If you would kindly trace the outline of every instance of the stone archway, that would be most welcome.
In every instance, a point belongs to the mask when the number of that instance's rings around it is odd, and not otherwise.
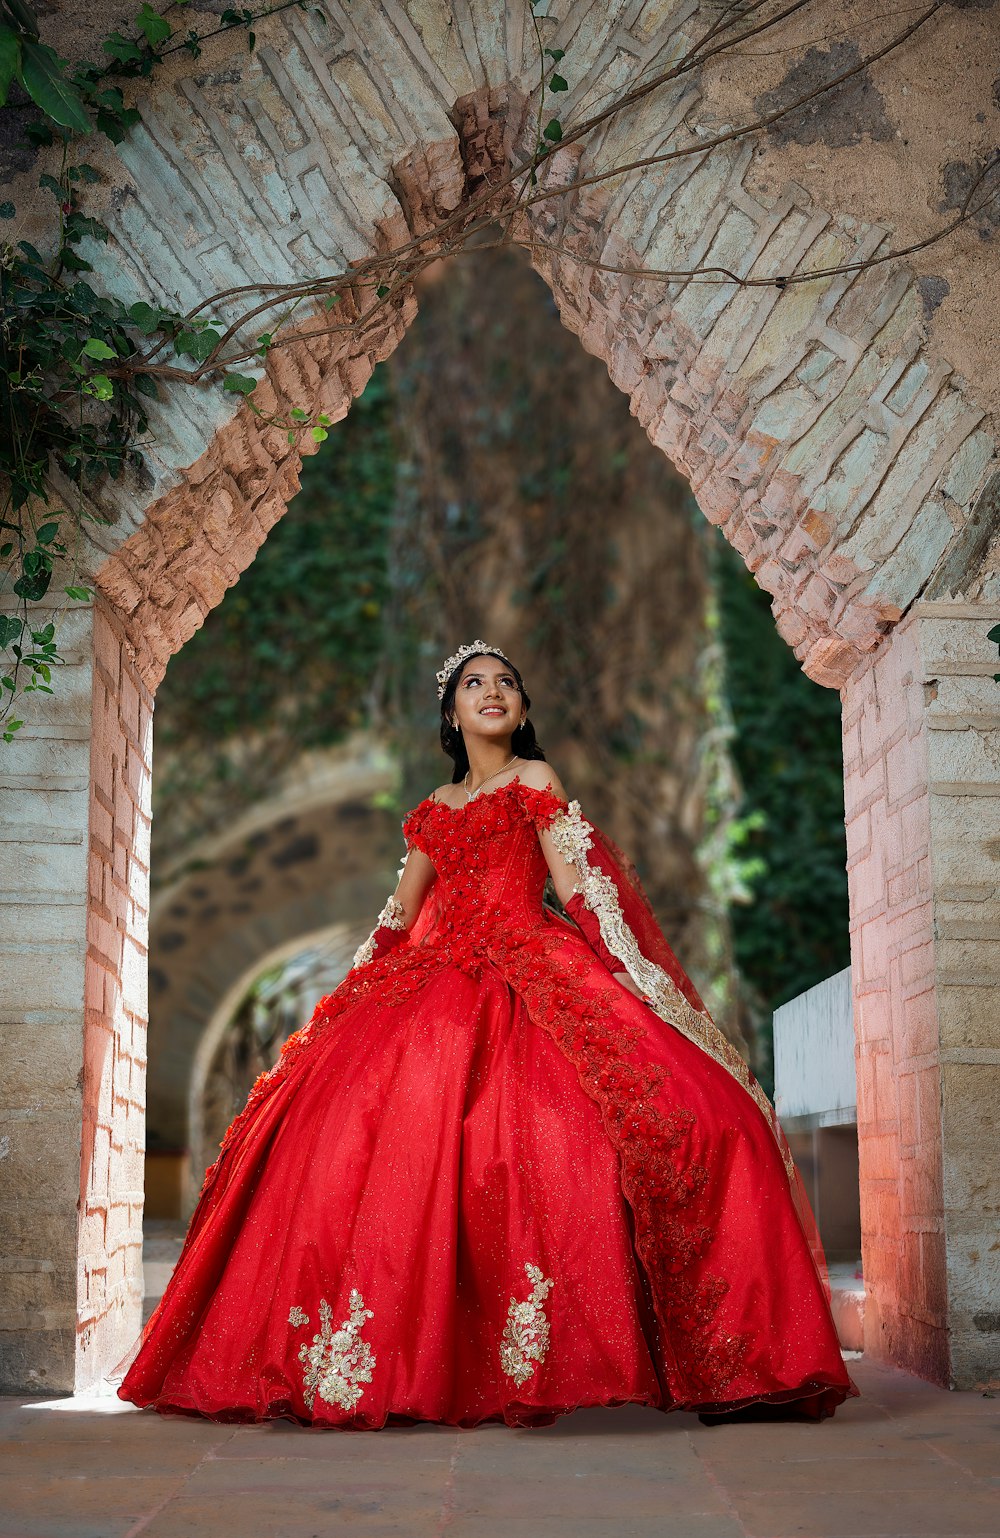
[[[392,788],[393,765],[378,743],[356,733],[342,748],[319,754],[216,836],[199,839],[161,870],[149,917],[150,950],[158,964],[149,970],[150,1000],[146,1080],[147,1164],[151,1150],[161,1167],[159,1179],[176,1187],[180,1206],[157,1215],[177,1217],[200,1185],[205,1166],[189,1165],[192,1147],[192,1075],[204,1074],[212,1022],[228,1019],[226,1002],[265,969],[266,959],[286,956],[312,934],[339,929],[352,951],[369,932],[394,880],[403,850],[398,817],[372,803]]]
[[[209,1005],[205,1025],[189,1066],[187,1089],[187,1156],[178,1206],[158,1215],[164,1218],[190,1217],[207,1169],[218,1155],[219,1143],[232,1116],[241,1108],[250,1084],[241,1082],[241,1095],[235,1104],[229,1099],[220,1113],[216,1112],[214,1128],[210,1123],[208,1102],[214,1063],[232,1020],[249,988],[262,974],[278,964],[290,962],[308,950],[322,950],[326,959],[324,984],[315,990],[311,1004],[301,996],[295,1019],[296,1026],[309,1018],[314,1003],[334,988],[350,969],[356,948],[366,936],[352,914],[353,922],[335,924],[313,932],[304,932],[269,951],[258,945],[253,960]],[[147,1146],[147,1209],[149,1204],[148,1151]]]
[[[988,736],[997,729],[988,650],[998,466],[983,298],[988,258],[968,237],[953,275],[967,287],[968,381],[950,360],[957,332],[922,273],[893,262],[797,285],[743,290],[680,280],[653,287],[591,265],[687,268],[706,259],[738,272],[811,270],[875,256],[901,219],[888,191],[858,213],[821,203],[802,182],[801,140],[698,148],[725,117],[727,80],[692,73],[546,168],[561,197],[517,216],[515,232],[552,288],[565,323],[602,359],[653,442],[689,477],[699,501],[773,596],[777,625],[812,678],[843,691],[854,944],[869,1350],[944,1381],[975,1382],[999,1370],[983,1180],[999,1178],[975,1124],[996,1088],[993,903],[1000,797]],[[216,393],[174,394],[154,412],[150,476],[109,485],[100,502],[112,522],[88,552],[99,596],[91,613],[78,614],[67,687],[15,773],[11,842],[34,832],[21,898],[53,913],[44,944],[62,947],[58,985],[26,1016],[22,997],[38,995],[31,948],[11,941],[11,1010],[22,1052],[47,1054],[38,1082],[14,1083],[11,1179],[22,1194],[9,1246],[19,1291],[6,1321],[8,1381],[25,1386],[86,1384],[115,1360],[135,1333],[142,1132],[152,703],[165,664],[250,560],[299,484],[286,439]],[[178,59],[117,158],[106,157],[104,218],[115,239],[91,255],[107,284],[162,282],[182,304],[262,270],[292,277],[332,252],[339,262],[400,245],[466,204],[527,142],[534,63],[523,14],[328,4],[326,23],[288,11],[260,23],[256,53],[233,60],[224,39],[193,65]],[[574,52],[574,102],[592,102],[610,77],[627,82],[695,35],[696,5],[657,9],[576,5],[551,20],[551,42]],[[271,356],[258,404],[324,410],[337,421],[414,318],[415,302],[405,295],[364,343],[309,337]],[[619,179],[573,192],[572,181],[673,136],[697,151],[626,194]],[[994,46],[977,10],[947,8],[940,20],[985,76]],[[940,70],[926,70],[940,112],[923,136],[942,167],[955,109]],[[824,175],[843,153],[870,156],[869,146],[831,135]],[[886,113],[914,62],[894,61],[884,82]],[[52,1106],[44,1133],[24,1108]],[[60,790],[58,819],[38,798]]]

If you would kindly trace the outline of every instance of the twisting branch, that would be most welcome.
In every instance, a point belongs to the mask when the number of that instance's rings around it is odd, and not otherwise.
[[[6,562],[22,617],[0,616],[0,646],[16,659],[0,684],[0,722],[19,691],[50,691],[51,666],[59,661],[52,624],[32,631],[28,610],[46,594],[56,559],[69,559],[59,520],[74,520],[78,550],[81,522],[97,516],[81,494],[98,477],[141,462],[148,422],[143,397],[156,397],[160,382],[193,385],[221,380],[224,390],[242,395],[262,426],[283,428],[292,447],[306,431],[317,441],[327,436],[330,420],[293,407],[287,415],[265,413],[253,400],[257,379],[236,372],[241,364],[265,364],[274,349],[348,336],[358,347],[395,319],[418,277],[432,262],[515,241],[534,251],[642,282],[727,284],[742,288],[804,284],[906,258],[945,239],[994,201],[999,190],[983,191],[1000,157],[983,166],[957,215],[924,239],[821,269],[744,276],[718,264],[674,270],[600,260],[539,232],[532,214],[548,205],[570,206],[588,189],[686,159],[703,159],[729,145],[760,135],[856,78],[902,47],[944,8],[947,0],[932,0],[879,46],[796,99],[753,121],[624,162],[590,168],[566,183],[545,177],[553,156],[571,146],[594,152],[603,128],[665,90],[721,59],[740,56],[752,40],[780,35],[781,27],[817,0],[729,0],[669,65],[652,59],[631,86],[575,120],[546,119],[546,104],[570,87],[562,73],[565,50],[546,45],[536,0],[527,0],[539,62],[532,142],[449,214],[396,248],[351,264],[344,270],[282,283],[264,281],[228,286],[181,313],[140,300],[131,305],[97,294],[80,275],[92,270],[76,248],[84,238],[107,240],[111,232],[81,210],[80,193],[98,174],[92,166],[70,164],[69,147],[95,125],[117,144],[140,115],[108,80],[146,78],[167,55],[186,49],[197,58],[204,40],[242,25],[253,49],[253,23],[294,7],[309,9],[308,0],[282,0],[259,11],[227,11],[211,30],[175,39],[171,25],[144,4],[133,42],[116,33],[106,44],[112,60],[102,67],[80,66],[58,86],[55,53],[41,44],[26,0],[0,0],[0,39],[43,114],[27,131],[37,145],[62,141],[58,176],[44,174],[39,183],[57,198],[58,226],[54,254],[47,259],[27,242],[0,247],[0,350],[0,411],[10,425],[11,452],[0,464],[10,486],[0,517],[0,563]],[[77,509],[48,514],[47,479],[51,461],[82,489]],[[325,324],[292,328],[291,321],[303,304],[338,312]],[[18,63],[47,55],[52,88],[49,96]],[[76,602],[94,596],[74,580],[63,591]],[[246,342],[247,331],[274,315],[271,329]],[[209,319],[225,305],[233,317],[224,323]],[[6,719],[4,735],[8,741],[21,723]],[[23,30],[15,35],[5,22],[12,16]],[[32,680],[20,688],[24,668]]]

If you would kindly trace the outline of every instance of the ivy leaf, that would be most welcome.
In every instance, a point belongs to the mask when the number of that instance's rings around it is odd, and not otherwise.
[[[544,54],[552,58],[554,62],[558,63],[565,55],[565,50],[557,48],[544,48]]]
[[[64,587],[65,593],[72,599],[80,601],[89,601],[93,596],[93,590],[85,586],[75,585]]]
[[[0,647],[6,648],[10,642],[21,633],[23,623],[19,618],[0,615]]]
[[[230,373],[225,376],[223,386],[224,392],[237,393],[247,396],[255,390],[258,382],[251,377],[235,373]]]
[[[152,47],[172,36],[172,28],[168,22],[151,7],[148,3],[144,3],[136,18],[136,25],[144,34],[148,42]]]
[[[560,142],[562,138],[562,131],[561,124],[558,119],[553,118],[545,127],[543,131],[544,137],[554,143]]]
[[[548,83],[549,89],[553,92],[567,91],[569,89],[567,81],[559,74],[553,73],[550,78]]]
[[[134,387],[137,392],[145,397],[159,400],[159,390],[155,378],[145,374],[137,374],[134,378]]]
[[[58,532],[59,526],[58,522],[54,521],[45,524],[37,531],[36,538],[37,542],[41,544],[49,544]]]
[[[110,400],[113,395],[113,386],[109,376],[102,374],[95,374],[83,384],[82,388],[86,393],[94,395],[98,400]]]
[[[15,216],[16,211],[14,203],[9,200],[0,203],[0,219],[8,220],[12,220]]]
[[[143,301],[139,301],[132,304],[128,309],[128,316],[142,335],[148,336],[160,329],[161,315],[160,310]]]
[[[104,40],[102,46],[105,51],[121,62],[136,62],[142,59],[142,52],[135,43],[125,38],[120,31],[115,31]]]
[[[82,348],[82,353],[86,356],[100,360],[114,359],[117,355],[114,349],[98,338],[91,337],[87,339]]]
[[[21,41],[17,33],[9,27],[3,25],[0,29],[0,104],[5,104],[12,80],[19,71],[21,60]]]
[[[4,735],[4,741],[10,743],[13,739],[14,733],[25,724],[23,720],[8,720],[5,725]]]
[[[53,49],[35,41],[27,41],[22,44],[21,82],[28,93],[45,114],[57,123],[76,132],[89,133],[92,127],[79,91],[64,75],[59,58]]]
[[[44,567],[34,572],[25,572],[13,585],[14,593],[30,602],[38,602],[44,597],[51,580],[51,572]]]
[[[1000,645],[1000,624],[997,624],[990,629],[987,633],[987,639],[999,645]]]
[[[76,242],[88,235],[97,240],[107,242],[109,238],[109,230],[103,223],[95,218],[73,211],[66,221],[66,239]]]
[[[199,331],[182,331],[175,341],[175,351],[181,355],[189,355],[197,361],[204,361],[209,355],[220,339],[220,333],[209,328]]]
[[[327,439],[329,435],[326,429],[321,426],[314,426],[311,430],[311,434],[313,441],[319,443]]]
[[[76,272],[93,271],[93,266],[67,246],[60,251],[60,259],[67,270]]]

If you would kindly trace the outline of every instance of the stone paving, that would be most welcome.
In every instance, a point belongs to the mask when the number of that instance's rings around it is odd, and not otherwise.
[[[1000,1397],[943,1391],[900,1372],[855,1360],[851,1368],[863,1394],[826,1423],[704,1427],[692,1416],[632,1407],[576,1411],[546,1428],[512,1430],[494,1424],[466,1430],[423,1425],[366,1433],[314,1431],[282,1422],[260,1427],[223,1426],[139,1411],[114,1399],[0,1400],[0,1538],[318,1538],[341,1533],[363,1538],[404,1535],[408,1538],[660,1538],[995,1538],[1000,1531]]]

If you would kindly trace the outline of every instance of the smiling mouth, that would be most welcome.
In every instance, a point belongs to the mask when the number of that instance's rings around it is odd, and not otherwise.
[[[482,707],[479,714],[498,715],[506,715],[506,709],[503,707]]]

